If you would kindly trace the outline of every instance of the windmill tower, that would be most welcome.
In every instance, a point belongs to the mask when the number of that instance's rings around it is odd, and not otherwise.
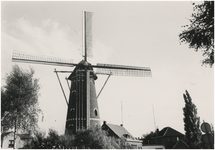
[[[84,52],[83,59],[78,64],[71,61],[73,60],[66,60],[59,58],[54,58],[29,54],[20,52],[13,52],[12,62],[16,62],[35,63],[47,65],[54,65],[71,67],[75,66],[75,68],[72,72],[68,78],[71,81],[70,92],[66,121],[66,131],[69,130],[75,132],[80,129],[85,129],[96,125],[100,125],[100,117],[96,94],[95,85],[95,81],[97,78],[97,74],[105,74],[111,76],[109,75],[124,76],[132,76],[147,77],[151,77],[151,69],[147,67],[126,66],[122,65],[104,64],[91,65],[86,59],[91,56],[92,50],[92,24],[91,26],[92,20],[92,13],[84,11],[83,14],[83,54]],[[92,69],[94,68],[98,69],[95,71]]]
[[[84,60],[82,60],[79,64],[74,70],[72,74],[67,78],[71,81],[71,85],[69,101],[67,114],[66,125],[66,129],[69,130],[73,130],[74,132],[80,129],[91,127],[96,125],[100,125],[100,121],[99,120],[100,118],[97,100],[96,96],[95,83],[96,78],[97,80],[97,76],[94,72],[92,67]],[[90,67],[85,67],[88,66]]]

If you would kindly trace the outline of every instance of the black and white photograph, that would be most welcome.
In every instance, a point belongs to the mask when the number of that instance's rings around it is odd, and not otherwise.
[[[214,1],[1,1],[1,149],[214,149]]]

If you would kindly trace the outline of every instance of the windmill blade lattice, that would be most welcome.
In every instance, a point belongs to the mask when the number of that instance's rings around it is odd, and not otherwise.
[[[12,60],[13,62],[17,62],[34,63],[39,64],[52,65],[63,66],[67,66],[69,67],[74,66],[73,61],[72,59],[64,59],[56,57],[51,57],[42,55],[38,55],[22,52],[18,51],[14,51],[13,53]]]
[[[110,74],[118,76],[128,76],[145,77],[149,77],[153,76],[151,74],[151,69],[147,67],[143,67],[129,66],[120,65],[106,64],[97,64],[97,65],[96,69],[97,67],[96,73],[106,74]]]
[[[93,57],[92,46],[92,42],[93,44],[92,39],[92,19],[93,13],[91,12],[86,12],[85,10],[84,14],[86,16],[82,18],[86,19],[84,21],[84,36],[85,40],[84,38],[85,50],[86,50],[85,52],[85,56],[91,58]]]

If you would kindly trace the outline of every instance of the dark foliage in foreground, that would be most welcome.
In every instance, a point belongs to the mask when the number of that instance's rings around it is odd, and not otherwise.
[[[126,144],[124,138],[118,139],[111,137],[107,136],[107,134],[105,131],[98,127],[94,127],[86,130],[81,130],[76,133],[77,134],[72,134],[68,133],[63,135],[58,135],[57,131],[50,129],[49,130],[48,136],[46,138],[44,133],[40,132],[35,133],[35,136],[33,140],[28,144],[23,147],[25,149],[70,149],[74,148],[83,149],[121,149],[132,148],[131,146]]]
[[[199,148],[201,144],[201,132],[199,128],[200,128],[200,117],[197,116],[197,109],[195,105],[192,101],[192,99],[188,91],[184,91],[186,92],[183,96],[185,103],[185,107],[183,108],[184,116],[184,126],[186,141],[189,147],[192,148]]]
[[[195,5],[195,3],[193,3],[194,7],[194,13],[192,13],[192,17],[190,20],[190,25],[186,25],[183,27],[187,28],[181,32],[183,33],[180,33],[179,37],[182,43],[183,42],[188,43],[190,48],[194,48],[196,51],[201,50],[203,51],[203,55],[205,58],[202,62],[202,64],[206,65],[210,65],[212,67],[214,63],[214,1],[204,1],[203,3],[199,5]]]

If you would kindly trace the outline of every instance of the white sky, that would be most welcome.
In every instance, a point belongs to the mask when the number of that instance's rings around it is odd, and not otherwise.
[[[152,78],[111,76],[98,100],[100,115],[101,119],[113,124],[122,124],[121,109],[121,100],[123,104],[123,123],[125,128],[134,136],[139,137],[146,133],[155,130],[153,115],[152,104],[154,108],[156,124],[160,130],[168,125],[184,134],[183,110],[184,104],[183,94],[187,89],[192,98],[194,103],[197,107],[201,122],[205,121],[209,123],[214,123],[214,68],[201,66],[202,57],[201,53],[188,48],[188,44],[180,43],[178,36],[182,29],[181,26],[189,24],[188,20],[192,12],[192,2],[167,2],[148,2],[144,1],[130,2],[105,2],[99,1],[93,2],[89,1],[83,2],[73,1],[59,2],[55,1],[51,2],[37,2],[29,1],[21,2],[13,1],[13,2],[1,1],[1,85],[4,85],[4,80],[5,74],[11,72],[11,68],[15,63],[11,60],[13,50],[45,55],[49,56],[73,59],[75,63],[81,62],[82,38],[82,11],[90,11],[94,13],[93,20],[93,55],[95,56],[88,61],[93,64],[102,63],[148,67],[152,69]],[[44,130],[52,127],[62,133],[64,132],[67,108],[61,89],[54,71],[54,67],[58,70],[73,70],[73,68],[33,64],[17,63],[21,68],[28,69],[31,65],[36,71],[35,77],[40,78],[41,87],[39,101],[44,114],[44,121],[39,123],[40,127]],[[108,76],[100,75],[96,83],[97,94],[99,92],[107,77]],[[69,93],[65,78],[68,74],[60,74],[61,80],[62,81],[68,97]]]

